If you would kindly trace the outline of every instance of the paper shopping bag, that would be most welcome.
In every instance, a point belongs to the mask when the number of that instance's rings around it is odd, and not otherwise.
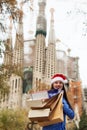
[[[60,122],[63,122],[64,118],[63,120],[63,108],[62,99],[63,95],[62,92],[60,98],[55,107],[50,113],[49,118],[49,120],[42,121],[38,121],[38,124],[41,126],[45,126],[53,124]]]
[[[28,116],[31,121],[40,121],[49,120],[49,116],[51,112],[52,108],[53,110],[56,104],[58,99],[58,95],[55,96],[51,98],[46,100],[43,104],[44,105],[34,107],[33,105],[29,111],[29,115]]]
[[[26,100],[26,104],[29,109],[32,107],[43,107],[45,104],[46,103],[41,101],[49,98],[48,95],[48,91],[38,91],[40,92],[35,92],[27,96]]]
[[[52,112],[54,112],[55,108],[56,106],[57,108],[57,105],[61,97],[61,94],[60,94],[58,95],[57,95],[53,97],[48,100],[47,99],[47,104],[46,104],[42,107],[35,107],[31,108],[31,110],[29,112],[29,116],[28,116],[31,121],[40,121],[41,124],[41,121],[50,121],[51,118],[55,118],[53,117],[52,116]]]
[[[44,100],[46,101],[41,101],[42,103],[42,105],[37,106],[39,105],[33,106],[31,108],[32,110],[36,110],[36,109],[40,110],[41,109],[50,108],[52,110],[55,106],[57,103],[59,99],[60,95],[56,95],[51,98]]]
[[[41,109],[37,110],[39,109],[34,110],[36,109],[32,110],[32,108],[29,112],[28,118],[32,121],[42,121],[49,120],[50,110],[50,108],[45,108],[47,109]]]

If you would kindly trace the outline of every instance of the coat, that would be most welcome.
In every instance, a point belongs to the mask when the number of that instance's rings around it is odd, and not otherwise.
[[[71,119],[73,119],[75,115],[74,111],[72,109],[64,98],[63,97],[62,103],[63,101],[63,109],[64,121],[60,123],[53,124],[48,126],[45,126],[41,129],[44,130],[66,130],[66,115]]]

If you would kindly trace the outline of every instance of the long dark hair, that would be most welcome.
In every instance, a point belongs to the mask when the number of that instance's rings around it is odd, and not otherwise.
[[[68,99],[67,93],[65,87],[63,83],[63,87],[62,90],[64,91],[63,96],[67,102],[71,109],[73,109]],[[53,87],[53,85],[52,83],[51,89],[55,89]]]

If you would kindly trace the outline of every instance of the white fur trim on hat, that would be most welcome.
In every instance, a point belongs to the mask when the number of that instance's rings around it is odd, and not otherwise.
[[[57,81],[61,81],[61,82],[65,83],[64,79],[60,77],[56,77],[51,80],[51,84],[52,84]]]
[[[67,78],[65,81],[64,79],[64,83],[68,83],[68,82]]]

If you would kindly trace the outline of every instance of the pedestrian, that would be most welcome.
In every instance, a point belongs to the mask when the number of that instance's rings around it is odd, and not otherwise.
[[[63,74],[54,74],[56,75],[52,76],[51,81],[51,90],[48,91],[49,97],[51,97],[58,93],[61,93],[59,92],[63,91],[63,97],[62,101],[63,105],[63,109],[64,121],[59,123],[54,124],[46,126],[43,126],[42,130],[66,130],[66,115],[71,119],[73,119],[75,115],[74,112],[74,111],[69,102],[67,96],[65,88],[65,83],[67,79],[65,75]]]

